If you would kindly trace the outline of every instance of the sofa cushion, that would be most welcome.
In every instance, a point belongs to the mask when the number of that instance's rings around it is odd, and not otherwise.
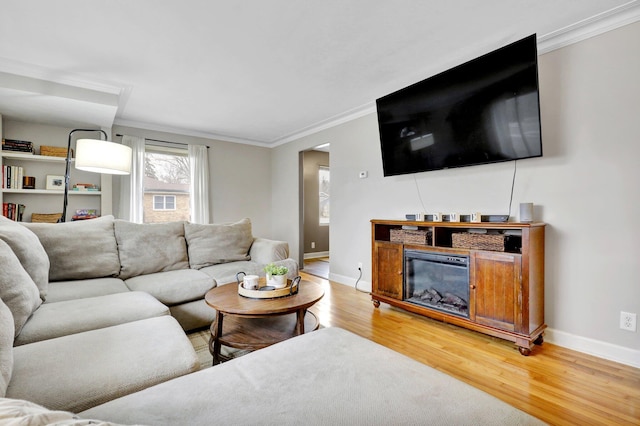
[[[50,263],[49,281],[54,281],[117,276],[120,270],[118,251],[113,228],[114,216],[105,216],[91,220],[77,221],[53,224],[45,223],[25,223],[25,225],[37,235],[49,257]]]
[[[178,376],[199,370],[199,361],[191,343],[175,319],[169,316],[164,316],[137,321],[15,347],[13,375],[7,391],[7,397],[28,400],[55,410],[65,410],[77,412]]]
[[[11,312],[4,302],[0,298],[0,397],[4,397],[13,371],[13,344],[15,329],[13,319]]]
[[[115,232],[118,245],[121,266],[119,278],[126,279],[140,275],[189,268],[183,222],[177,222],[150,224],[139,224],[121,220],[115,220]]]
[[[78,414],[91,418],[101,418],[124,423],[149,422],[157,426],[182,424],[197,425],[255,425],[262,424],[285,425],[385,425],[539,425],[543,422],[468,384],[383,346],[344,330],[333,328],[325,328],[293,338],[204,370],[172,380]]]
[[[169,315],[169,309],[147,293],[139,292],[126,292],[97,297],[43,304],[32,316],[15,340],[16,346],[106,327],[153,317]]]
[[[61,281],[49,283],[47,298],[46,303],[53,303],[62,301],[102,296],[110,294],[123,293],[130,292],[129,288],[125,285],[124,281],[118,278],[107,277],[109,278],[98,278],[82,280]]]
[[[131,291],[142,291],[150,294],[161,302],[169,306],[204,298],[205,293],[216,286],[215,281],[209,276],[196,270],[186,269],[142,275],[127,279],[125,283]]]
[[[170,315],[177,320],[185,331],[189,331],[209,327],[215,319],[216,314],[216,310],[209,306],[204,299],[200,299],[176,305],[170,306]]]
[[[186,242],[187,240],[190,268],[199,269],[206,266],[217,264],[250,259],[249,252],[253,239],[250,219],[246,218],[234,223],[216,224],[202,224],[184,223]]]
[[[254,238],[249,253],[251,260],[262,264],[266,264],[287,259],[289,256],[289,247],[287,242],[261,238]]]
[[[4,240],[12,249],[20,261],[23,267],[30,276],[38,288],[40,293],[40,297],[45,301],[49,279],[49,270],[50,264],[48,256],[38,237],[30,230],[21,224],[0,216],[0,239]]]
[[[206,274],[214,279],[217,283],[217,285],[222,285],[230,283],[237,283],[236,274],[239,272],[243,272],[249,275],[256,275],[265,276],[264,266],[251,261],[238,261],[238,262],[219,264],[205,267],[199,270],[201,272]]]
[[[66,426],[119,426],[114,423],[91,419],[82,419],[75,414],[67,411],[54,411],[25,400],[6,398],[0,398],[0,423],[15,425],[43,426],[47,425]]]
[[[8,244],[0,240],[0,276],[0,297],[8,307],[13,316],[15,336],[18,336],[27,320],[37,308],[41,305],[42,301],[37,287],[29,275],[22,266],[19,260]]]

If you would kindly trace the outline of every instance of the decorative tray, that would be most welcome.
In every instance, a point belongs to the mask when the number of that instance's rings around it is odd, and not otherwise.
[[[238,280],[238,291],[239,295],[249,298],[262,299],[268,299],[292,296],[298,293],[301,277],[299,276],[293,280],[287,279],[287,287],[277,289],[272,286],[266,286],[266,278],[263,277],[259,278],[259,284],[260,288],[257,290],[251,289],[247,289],[243,287],[242,281]]]

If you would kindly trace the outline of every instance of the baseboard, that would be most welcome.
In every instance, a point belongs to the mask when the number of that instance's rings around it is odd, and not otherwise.
[[[320,252],[304,253],[303,259],[312,259],[316,258],[329,257],[330,253],[329,251],[322,251],[324,252]]]
[[[562,347],[584,353],[611,361],[616,362],[638,368],[640,368],[640,351],[572,334],[550,328],[546,328],[544,335],[544,341]],[[329,279],[340,284],[346,285],[351,287],[355,286],[356,279],[338,274],[331,273]],[[370,292],[372,287],[370,282],[362,281],[358,281],[358,289],[364,291]]]
[[[553,344],[605,359],[634,367],[640,368],[640,351],[588,338],[549,328],[546,328],[544,335],[544,341]]]
[[[349,286],[355,288],[355,285],[358,278],[354,278],[336,274],[330,272],[329,279],[337,283]],[[366,281],[360,280],[357,284],[357,289],[367,292],[370,292],[372,288],[371,283]]]

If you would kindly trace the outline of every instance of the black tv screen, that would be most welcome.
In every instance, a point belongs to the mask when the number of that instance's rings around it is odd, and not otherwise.
[[[536,36],[532,35],[525,38],[376,100],[384,175],[389,176],[542,156],[538,85]]]

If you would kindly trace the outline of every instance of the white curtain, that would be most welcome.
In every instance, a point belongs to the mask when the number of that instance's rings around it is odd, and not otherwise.
[[[130,175],[121,177],[120,198],[120,208],[119,217],[123,219],[136,223],[143,223],[144,176],[145,138],[124,135],[122,138],[122,144],[131,147],[132,151],[132,166]]]
[[[196,145],[188,144],[188,153],[190,168],[190,199],[191,223],[205,224],[209,223],[210,219],[209,208],[209,193],[208,186],[209,178],[208,155],[208,147],[201,145]]]

